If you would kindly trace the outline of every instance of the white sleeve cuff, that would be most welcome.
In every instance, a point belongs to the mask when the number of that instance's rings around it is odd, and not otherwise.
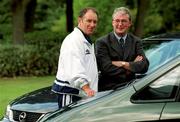
[[[89,84],[87,80],[83,79],[80,81],[79,80],[79,85],[81,89],[84,85],[85,85]]]

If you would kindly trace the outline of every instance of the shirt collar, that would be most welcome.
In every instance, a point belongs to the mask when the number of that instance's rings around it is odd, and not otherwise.
[[[83,34],[86,40],[91,44],[92,44],[92,42],[90,38],[90,36],[89,36],[82,31],[79,27],[77,27]]]
[[[120,38],[123,38],[124,42],[126,40],[127,36],[127,35],[126,33],[123,37],[119,36],[114,32],[114,34],[118,41]]]

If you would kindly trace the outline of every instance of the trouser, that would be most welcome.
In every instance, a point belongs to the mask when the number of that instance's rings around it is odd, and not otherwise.
[[[66,94],[58,94],[58,103],[59,109],[72,103],[77,101],[81,99],[82,98],[77,96]]]

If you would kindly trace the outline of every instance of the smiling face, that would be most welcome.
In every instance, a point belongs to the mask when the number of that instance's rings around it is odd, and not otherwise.
[[[132,23],[131,24],[130,16],[126,13],[124,11],[120,11],[116,13],[113,15],[113,19],[112,22],[113,28],[115,33],[120,36],[124,36],[126,34]]]
[[[78,27],[86,34],[90,36],[91,35],[92,35],[97,25],[98,18],[96,13],[91,10],[88,10],[83,17],[79,17],[78,20]]]

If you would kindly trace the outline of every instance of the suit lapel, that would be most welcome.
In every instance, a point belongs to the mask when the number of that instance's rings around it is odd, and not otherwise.
[[[110,37],[109,41],[110,39],[110,44],[113,49],[121,56],[123,56],[123,52],[122,54],[123,50],[121,46],[120,46],[117,39],[113,33],[114,32],[111,33],[109,39]]]

